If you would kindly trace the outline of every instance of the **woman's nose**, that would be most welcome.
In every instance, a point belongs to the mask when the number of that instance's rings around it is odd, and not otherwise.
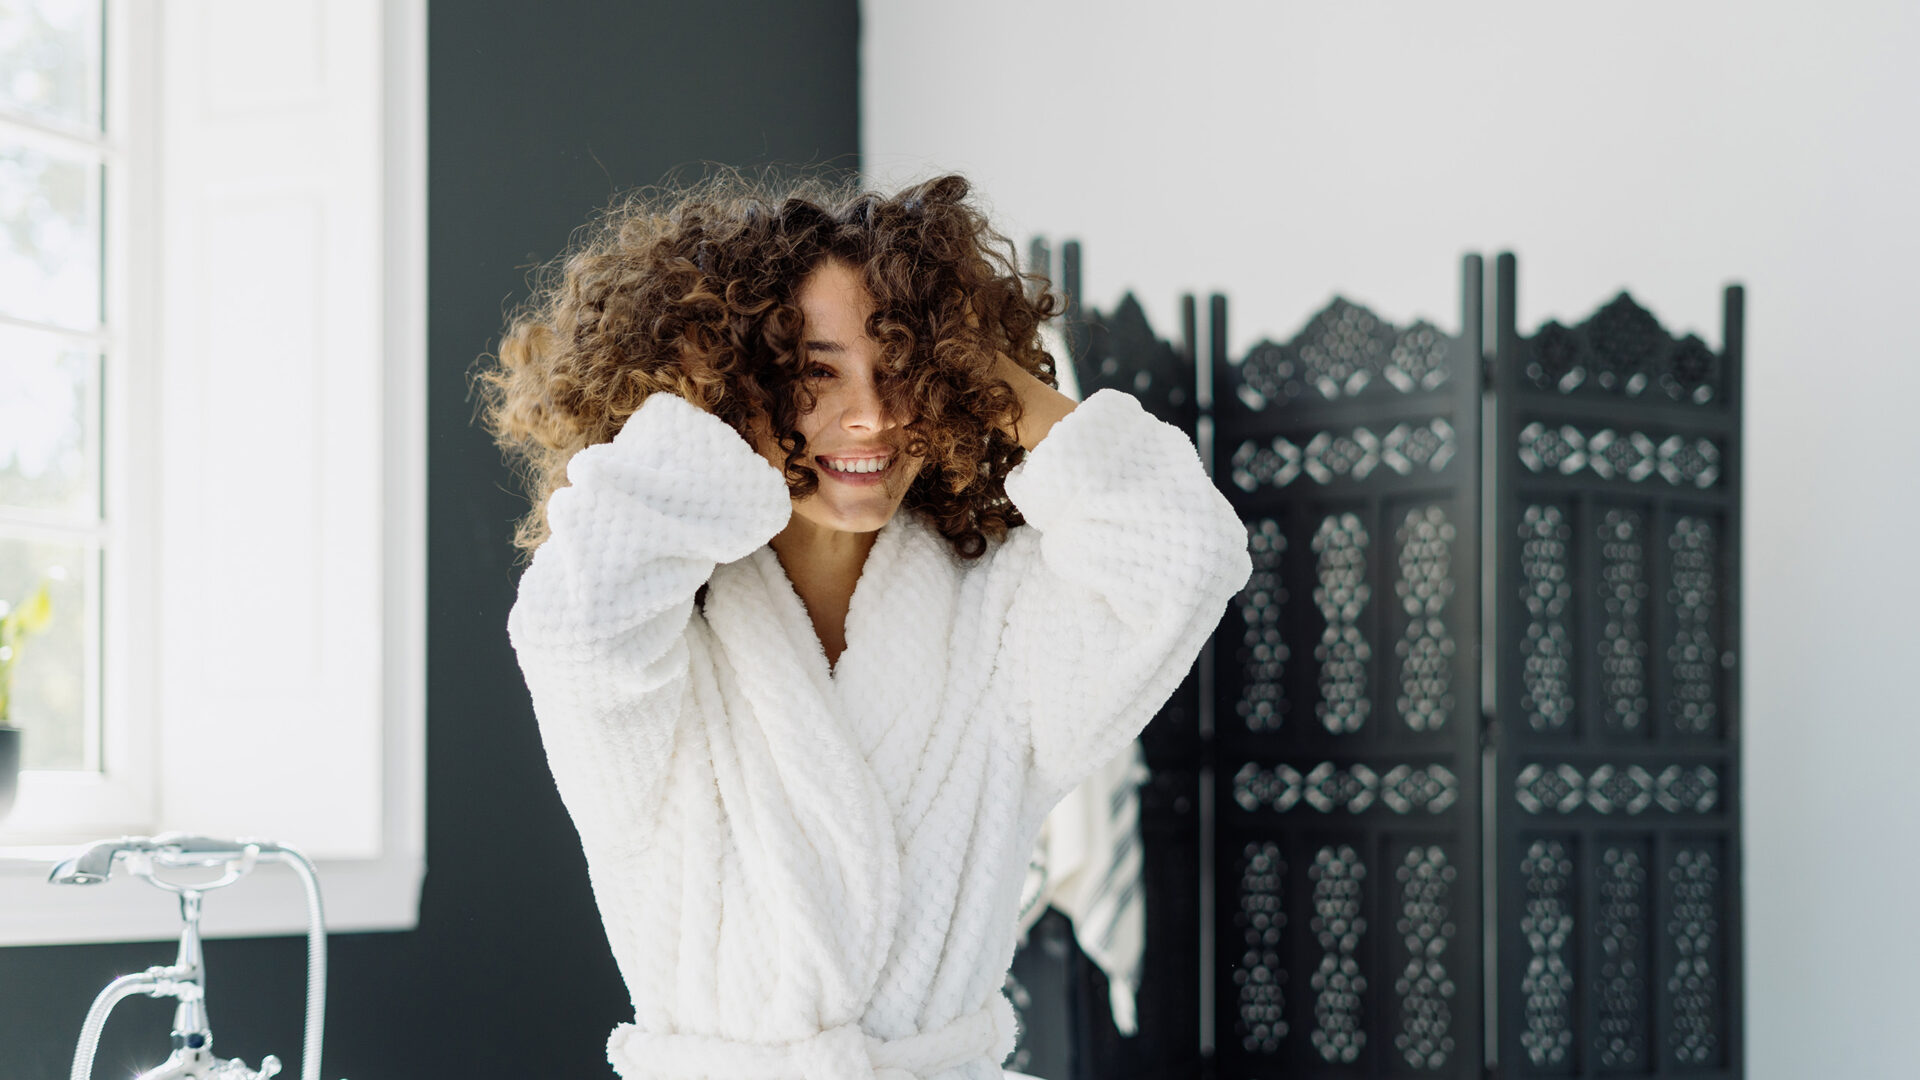
[[[850,397],[843,412],[843,422],[846,427],[874,431],[883,430],[895,425],[887,410],[885,401],[878,388],[871,380],[861,380],[850,392]]]

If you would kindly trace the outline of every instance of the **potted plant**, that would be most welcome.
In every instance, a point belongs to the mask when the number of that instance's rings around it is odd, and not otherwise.
[[[45,629],[52,618],[51,582],[43,580],[38,588],[15,607],[0,599],[0,820],[5,817],[15,800],[21,757],[21,731],[10,723],[12,675],[25,639]]]

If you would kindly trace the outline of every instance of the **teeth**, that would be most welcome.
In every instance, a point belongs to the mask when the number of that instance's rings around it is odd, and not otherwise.
[[[886,467],[890,459],[867,459],[844,461],[839,461],[832,459],[822,459],[829,467],[837,471],[849,473],[869,473],[881,471]]]

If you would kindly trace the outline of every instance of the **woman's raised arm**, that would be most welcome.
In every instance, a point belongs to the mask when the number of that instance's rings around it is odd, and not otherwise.
[[[570,485],[553,493],[546,508],[551,531],[522,577],[507,628],[530,691],[551,770],[584,842],[596,827],[630,829],[651,816],[668,765],[686,691],[688,652],[685,636],[696,592],[719,564],[741,559],[768,541],[787,521],[792,507],[785,482],[777,471],[724,421],[671,394],[655,393],[628,419],[614,440],[580,450],[566,465]]]
[[[1037,414],[1047,430],[1036,436],[1029,457],[1007,475],[1004,489],[1031,528],[1016,530],[996,558],[996,572],[1017,574],[999,664],[1015,713],[1025,724],[1033,754],[1034,796],[1048,807],[1132,741],[1183,678],[1228,603],[1252,573],[1244,525],[1207,475],[1187,434],[1149,415],[1132,396],[1103,389],[1054,419],[1044,396]]]

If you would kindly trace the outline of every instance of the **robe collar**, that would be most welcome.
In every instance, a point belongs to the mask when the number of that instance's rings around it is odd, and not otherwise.
[[[944,696],[954,616],[953,591],[960,568],[947,540],[913,511],[901,510],[880,529],[851,596],[844,631],[846,645],[836,664],[830,664],[806,608],[770,544],[738,562],[718,568],[713,579],[706,613],[714,623],[713,590],[722,592],[717,630],[731,653],[744,643],[755,655],[755,665],[773,664],[790,693],[805,685],[852,735],[863,758],[872,758],[882,744],[923,735]],[[771,626],[772,636],[745,632],[743,604]]]
[[[878,776],[843,699],[866,700],[876,691],[897,698],[897,687],[908,686],[935,708],[944,678],[921,678],[922,673],[889,669],[890,634],[925,621],[889,617],[897,596],[890,587],[914,559],[905,558],[923,527],[903,512],[880,530],[849,604],[846,649],[834,674],[801,600],[770,545],[716,569],[709,582],[704,615],[743,697],[744,712],[730,708],[731,723],[751,722],[763,738],[784,790],[779,793],[809,842],[820,873],[829,876],[820,896],[793,899],[809,912],[804,918],[821,937],[853,936],[842,963],[856,969],[841,972],[870,996],[891,949],[901,908],[900,847],[895,822],[895,791]]]

